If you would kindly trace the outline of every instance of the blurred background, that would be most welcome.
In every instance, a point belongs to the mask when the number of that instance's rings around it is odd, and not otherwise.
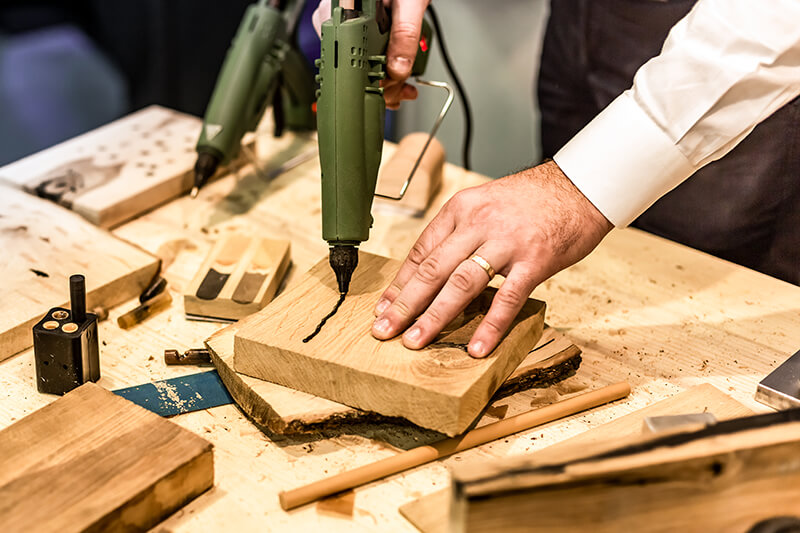
[[[101,125],[151,104],[158,104],[202,117],[224,56],[247,6],[255,0],[137,0],[27,1],[3,0],[0,4],[0,166]],[[447,0],[435,0],[446,43],[472,105],[474,126],[472,156],[473,170],[492,176],[502,176],[539,161],[538,116],[534,99],[534,84],[547,10],[546,0],[502,0],[494,2]],[[412,131],[428,131],[443,101],[443,91],[421,87],[419,101],[406,103],[387,120],[387,137],[393,141]],[[464,116],[458,98],[438,133],[451,162],[460,164]],[[298,39],[310,62],[319,54],[319,42],[309,20],[317,1],[308,1]],[[425,77],[434,80],[449,80],[436,46]]]

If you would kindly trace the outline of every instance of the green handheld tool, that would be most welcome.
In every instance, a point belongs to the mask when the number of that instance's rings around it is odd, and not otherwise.
[[[195,167],[193,198],[215,172],[219,165],[226,164],[237,155],[246,132],[255,130],[269,103],[274,105],[276,137],[281,134],[284,126],[296,131],[313,130],[316,124],[312,108],[315,98],[313,73],[297,48],[292,45],[295,28],[304,3],[299,0],[261,0],[248,7],[224,61],[207,109],[197,146],[198,157]]]
[[[357,246],[368,239],[372,223],[371,208],[376,186],[383,145],[385,104],[381,82],[385,77],[386,52],[389,39],[390,17],[381,0],[355,0],[353,9],[344,9],[337,0],[332,0],[332,17],[322,24],[321,57],[316,63],[319,69],[317,100],[318,142],[322,173],[322,235],[330,247],[330,264],[336,276],[340,294],[346,294],[358,260]],[[425,22],[412,74],[421,75],[427,63],[432,36],[431,28]],[[416,79],[420,83],[443,87],[450,93],[431,134],[431,138],[452,101],[452,92],[446,84]],[[401,198],[409,181],[399,195],[396,199]]]

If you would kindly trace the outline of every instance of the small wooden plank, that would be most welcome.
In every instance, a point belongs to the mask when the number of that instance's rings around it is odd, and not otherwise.
[[[402,199],[397,200],[375,197],[374,210],[383,213],[402,214],[407,216],[420,217],[424,215],[432,200],[441,188],[444,164],[446,156],[443,145],[434,137],[431,141]],[[402,138],[392,156],[381,165],[376,188],[376,193],[394,197],[399,195],[429,137],[429,133],[415,132]]]
[[[272,300],[290,265],[290,241],[251,237],[243,234],[232,234],[218,241],[209,254],[184,294],[184,310],[187,315],[232,320],[240,320],[262,309],[268,302]]]
[[[398,270],[399,261],[362,252],[351,285],[351,290],[338,312],[310,342],[302,342],[339,299],[336,281],[327,259],[320,261],[301,279],[238,330],[234,345],[236,371],[386,416],[404,418],[418,425],[453,436],[463,432],[476,418],[502,383],[522,361],[540,338],[543,330],[545,303],[529,299],[498,347],[487,358],[475,359],[466,354],[466,344],[488,309],[496,289],[488,288],[425,349],[414,351],[404,347],[399,337],[386,341],[378,341],[370,333],[375,302]]]
[[[237,330],[245,324],[246,320],[222,329],[205,341],[221,378],[234,400],[250,419],[274,433],[281,434],[315,433],[321,430],[333,429],[345,432],[356,430],[359,424],[370,423],[387,424],[397,420],[354,408],[290,388],[239,373],[234,370],[234,337]],[[509,416],[530,409],[531,399],[527,396],[516,399],[517,393],[539,387],[547,387],[574,375],[581,362],[581,350],[555,329],[545,325],[542,337],[534,348],[497,391],[483,417],[478,421],[477,426],[497,421],[499,411],[511,408]]]
[[[517,531],[530,526],[531,517],[535,517],[537,531],[551,532],[592,530],[603,533],[622,531],[705,531],[748,532],[764,520],[797,515],[800,511],[800,424],[797,413],[781,412],[721,422],[709,428],[686,433],[638,437],[584,445],[581,453],[570,457],[551,457],[543,461],[535,455],[454,469],[450,530],[462,532],[495,531]]]
[[[214,477],[212,444],[194,434],[92,383],[87,383],[0,432],[0,529],[7,531],[44,531],[63,532],[149,529],[212,486]]]
[[[100,306],[107,309],[139,295],[158,271],[160,261],[146,252],[93,226],[77,215],[49,202],[0,184],[0,244],[5,260],[0,261],[0,277],[3,281],[3,296],[0,300],[0,361],[32,345],[31,327],[52,307],[68,307],[70,274],[82,273],[86,279],[88,310]]]
[[[101,127],[24,158],[0,168],[0,181],[54,201],[77,212],[93,223],[105,228],[115,226],[188,191],[193,185],[193,169],[197,155],[195,149],[202,122],[197,117],[159,106],[152,105]]]
[[[645,417],[685,414],[703,412],[711,412],[719,420],[727,420],[753,414],[752,410],[722,392],[711,384],[701,384],[671,397],[597,427],[535,453],[539,461],[554,460],[564,456],[566,451],[579,450],[594,443],[603,442],[623,437],[633,437],[641,433]],[[403,516],[424,533],[447,533],[451,499],[451,489],[443,489],[403,505],[399,510]]]

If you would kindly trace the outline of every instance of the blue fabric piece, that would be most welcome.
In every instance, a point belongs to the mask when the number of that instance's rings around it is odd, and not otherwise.
[[[233,403],[233,399],[216,371],[209,371],[116,390],[112,392],[159,415],[166,417]]]

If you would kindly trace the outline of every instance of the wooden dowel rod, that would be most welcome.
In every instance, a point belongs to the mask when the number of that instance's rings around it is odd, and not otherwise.
[[[533,411],[528,412],[475,429],[461,436],[447,439],[431,445],[421,446],[355,469],[292,490],[279,492],[280,505],[286,511],[317,500],[435,460],[477,446],[592,408],[626,397],[630,392],[630,384],[621,382],[576,396]]]

